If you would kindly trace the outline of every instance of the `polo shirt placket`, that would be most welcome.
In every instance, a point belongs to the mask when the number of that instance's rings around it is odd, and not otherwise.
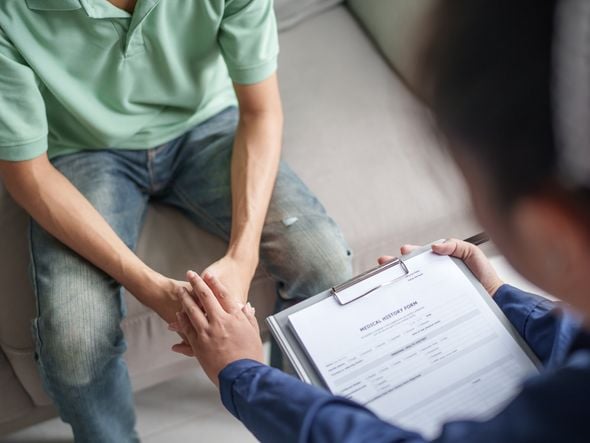
[[[161,0],[144,0],[138,2],[134,11],[132,14],[126,11],[116,7],[109,2],[104,0],[78,0],[89,17],[96,19],[122,19],[128,21],[129,24],[123,37],[123,56],[126,58],[145,52],[145,42],[141,30],[141,26],[149,15]]]

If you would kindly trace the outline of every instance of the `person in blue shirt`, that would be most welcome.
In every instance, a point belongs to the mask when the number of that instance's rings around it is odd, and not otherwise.
[[[537,1],[477,0],[440,1],[435,10],[422,58],[421,73],[416,89],[431,108],[469,187],[476,215],[497,246],[520,273],[549,293],[555,294],[569,304],[556,303],[502,283],[479,248],[455,239],[433,246],[434,252],[462,258],[544,365],[540,373],[523,382],[520,392],[499,414],[486,421],[459,421],[445,424],[434,443],[518,442],[590,442],[590,200],[590,38],[590,3],[586,0]],[[381,420],[361,405],[306,384],[263,363],[262,347],[252,307],[237,305],[222,284],[209,274],[188,273],[194,294],[181,293],[183,307],[175,327],[185,333],[188,341],[175,346],[176,351],[196,356],[211,380],[219,386],[224,406],[263,442],[384,442],[425,443],[424,437]]]

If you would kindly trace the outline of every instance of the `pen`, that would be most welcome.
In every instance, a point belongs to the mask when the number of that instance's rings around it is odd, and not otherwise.
[[[469,243],[471,243],[475,245],[480,245],[489,241],[490,239],[488,235],[484,232],[481,232],[464,240],[465,241]]]

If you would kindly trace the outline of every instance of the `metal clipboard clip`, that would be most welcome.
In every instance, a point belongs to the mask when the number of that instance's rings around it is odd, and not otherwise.
[[[338,301],[341,305],[345,305],[367,295],[384,287],[392,284],[409,274],[409,270],[402,259],[397,257],[384,264],[371,269],[331,289],[331,293]],[[382,277],[381,273],[396,267],[400,269],[399,275],[396,274],[393,278],[389,277],[385,279],[378,277]]]

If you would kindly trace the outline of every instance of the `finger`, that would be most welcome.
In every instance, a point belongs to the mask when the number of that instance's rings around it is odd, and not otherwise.
[[[190,357],[194,357],[194,353],[190,345],[189,345],[184,342],[180,343],[179,343],[172,346],[172,351]]]
[[[209,286],[205,282],[199,275],[192,271],[188,271],[187,277],[193,288],[195,294],[201,303],[203,308],[210,319],[214,318],[221,315],[225,312]]]
[[[195,346],[197,342],[197,335],[188,318],[185,313],[177,313],[177,323],[179,327],[183,332],[179,332],[182,342],[174,346],[173,350],[188,356],[194,356],[193,346]]]
[[[184,311],[188,317],[188,319],[193,327],[196,331],[201,331],[207,327],[209,322],[204,313],[194,300],[188,293],[184,288],[179,291],[179,297]],[[177,316],[179,322],[180,322],[183,332],[187,332],[185,329],[187,325],[183,323],[182,316]]]
[[[183,311],[184,312],[180,312],[176,313],[177,319],[177,323],[179,327],[180,332],[186,335],[189,332],[194,329],[186,313]]]
[[[249,302],[243,307],[242,312],[243,312],[250,323],[256,330],[259,330],[259,327],[258,322],[255,316],[255,308],[253,308]]]
[[[226,287],[212,274],[208,271],[203,273],[202,277],[205,282],[211,289],[215,296],[219,299],[227,298],[229,294]]]
[[[178,333],[182,339],[182,342],[192,347],[198,346],[198,338],[197,333],[195,329],[190,322],[189,318],[185,312],[180,312],[176,314],[178,319],[178,323],[180,326],[182,332]]]
[[[494,296],[498,288],[502,286],[503,282],[499,277],[482,250],[474,244],[460,240],[455,239],[451,239],[443,243],[433,245],[433,251],[439,254],[452,256],[461,259],[479,280],[490,295]]]
[[[177,323],[179,327],[178,335],[181,337],[184,342],[190,342],[192,338],[193,342],[196,337],[196,333],[194,328],[191,323],[185,312],[179,312],[175,314],[177,318]]]
[[[473,254],[476,248],[473,244],[463,241],[455,239],[450,239],[442,243],[434,244],[431,249],[436,253],[442,255],[447,255],[459,258],[465,261]]]
[[[207,272],[203,275],[203,279],[205,282],[211,289],[213,293],[217,298],[219,302],[226,312],[230,313],[237,312],[245,306],[237,302],[234,297],[231,296],[227,289],[216,276]]]
[[[183,341],[187,342],[186,334],[185,330],[193,329],[190,323],[187,318],[186,322],[189,326],[187,327],[182,320],[180,316],[185,314],[178,312],[176,314],[177,321],[168,324],[168,330],[177,333],[181,337]]]
[[[380,256],[377,261],[379,265],[382,265],[394,259],[394,257],[392,256]]]
[[[414,251],[419,248],[420,248],[420,246],[412,244],[404,244],[400,249],[401,254],[404,255],[408,254]]]
[[[178,301],[180,300],[179,295],[179,290],[182,289],[186,289],[186,290],[189,294],[191,293],[193,289],[190,283],[186,281],[176,281],[177,285],[178,285],[175,291],[176,298]]]

